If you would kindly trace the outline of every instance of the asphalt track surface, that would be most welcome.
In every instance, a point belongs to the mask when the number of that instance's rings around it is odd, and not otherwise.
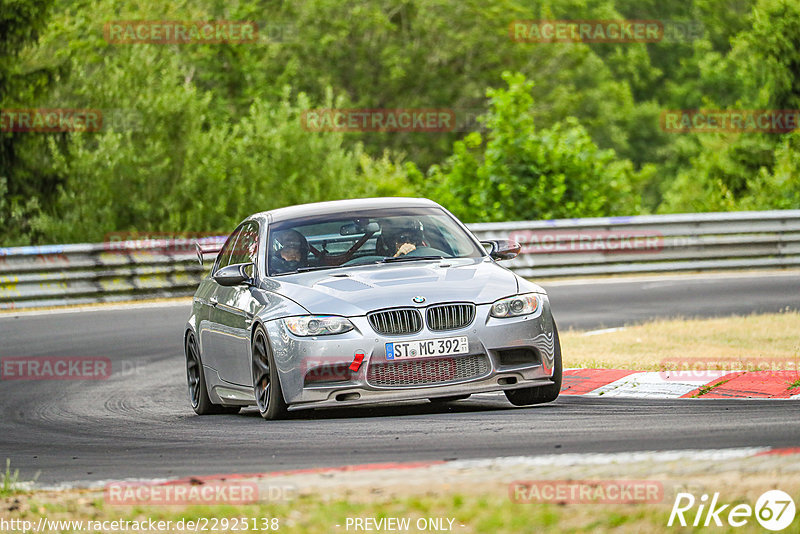
[[[756,446],[788,447],[800,445],[800,412],[795,401],[745,400],[650,400],[562,397],[552,404],[528,408],[513,408],[501,394],[480,396],[443,406],[420,402],[401,405],[298,412],[286,421],[264,422],[252,408],[235,415],[196,417],[187,402],[181,336],[189,306],[174,306],[0,317],[0,356],[108,356],[114,373],[107,381],[0,381],[0,461],[9,458],[24,480],[34,478],[45,485],[133,478],[166,478],[224,473],[256,473],[278,470],[370,463],[460,459],[562,453],[591,453]],[[775,274],[714,275],[546,283],[560,328],[599,329],[655,317],[703,317],[800,308],[800,272]]]

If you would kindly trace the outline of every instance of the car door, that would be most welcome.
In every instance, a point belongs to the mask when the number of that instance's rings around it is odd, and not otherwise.
[[[255,305],[250,286],[246,284],[230,287],[221,286],[217,283],[211,313],[211,321],[214,325],[216,354],[218,365],[217,370],[224,381],[235,384],[248,386],[252,385],[252,374],[250,358],[250,330],[255,310]],[[259,229],[258,223],[251,221],[241,226],[226,265],[249,263],[254,264],[253,276],[258,277],[254,267],[257,261]]]
[[[225,362],[225,358],[219,355],[225,350],[225,339],[220,330],[215,313],[218,302],[218,292],[221,286],[211,277],[201,283],[205,307],[204,316],[199,326],[199,333],[201,345],[203,364],[218,372],[220,367]],[[236,241],[241,233],[238,227],[228,238],[219,253],[211,270],[212,277],[217,270],[230,264]]]

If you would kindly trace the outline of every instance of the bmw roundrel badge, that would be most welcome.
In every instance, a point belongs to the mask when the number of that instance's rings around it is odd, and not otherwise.
[[[426,299],[422,296],[416,296],[412,299],[414,303],[424,303]]]

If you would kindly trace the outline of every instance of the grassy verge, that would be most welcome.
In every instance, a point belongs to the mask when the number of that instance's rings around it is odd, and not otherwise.
[[[531,532],[557,533],[612,532],[764,532],[752,515],[741,529],[726,526],[727,512],[720,517],[724,527],[694,528],[667,525],[678,495],[691,493],[699,504],[702,495],[718,495],[719,506],[745,504],[752,508],[766,490],[780,489],[800,503],[800,474],[797,454],[719,457],[715,460],[675,456],[629,458],[621,455],[612,461],[546,464],[508,463],[477,465],[444,465],[411,469],[282,475],[251,480],[259,486],[260,502],[238,506],[216,503],[203,506],[116,505],[105,499],[103,489],[28,492],[0,499],[0,519],[29,521],[33,526],[46,517],[53,532],[194,532],[273,531],[297,533],[398,532],[510,533]],[[637,480],[661,486],[655,504],[587,504],[537,501],[532,493],[520,492],[520,482],[592,481],[596,483]],[[377,521],[387,518],[403,519],[408,528],[355,528],[355,519]],[[690,526],[699,511],[697,504],[684,512]],[[74,524],[52,528],[54,521],[82,521],[81,525]],[[140,523],[136,525],[96,526],[111,521]],[[797,532],[800,514],[785,532]],[[287,492],[272,493],[275,488],[294,488]],[[258,528],[251,528],[255,518]]]
[[[452,532],[473,533],[503,533],[542,532],[546,533],[583,532],[699,532],[705,531],[746,533],[763,531],[753,517],[741,528],[683,528],[666,526],[673,502],[652,505],[634,504],[579,504],[515,503],[506,495],[487,494],[476,495],[454,493],[446,495],[427,495],[394,500],[390,502],[356,503],[342,499],[329,500],[319,497],[302,497],[287,504],[276,505],[268,504],[237,506],[223,505],[190,507],[182,509],[158,507],[118,508],[105,506],[100,499],[84,505],[84,512],[76,502],[41,503],[33,499],[28,503],[29,511],[13,515],[37,523],[39,517],[46,516],[49,520],[118,521],[171,521],[172,532],[180,521],[209,521],[209,525],[216,523],[221,531],[233,531],[233,518],[256,518],[260,526],[264,518],[273,526],[278,525],[278,531],[308,534],[355,531],[352,521],[356,518],[407,518],[411,526],[408,532],[431,531],[431,519],[440,521],[440,525],[450,527]],[[800,500],[800,493],[793,492],[794,501]],[[755,503],[739,497],[736,502]]]
[[[706,319],[677,319],[652,321],[637,325],[628,326],[619,330],[595,334],[572,330],[562,333],[561,339],[565,367],[622,368],[644,370],[660,370],[664,361],[678,359],[706,359],[751,361],[755,360],[794,361],[794,370],[800,361],[800,312],[786,312],[782,313]]]
[[[6,459],[5,473],[0,473],[0,478],[2,478],[2,483],[0,483],[0,498],[6,497],[20,493],[21,491],[19,487],[19,473],[17,469],[12,472],[10,464],[10,459]]]

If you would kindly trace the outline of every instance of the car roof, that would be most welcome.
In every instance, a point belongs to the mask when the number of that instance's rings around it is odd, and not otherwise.
[[[372,209],[407,207],[442,207],[432,200],[421,198],[392,197],[354,199],[331,201],[290,206],[262,212],[253,215],[249,218],[265,218],[271,222],[279,222],[300,217],[323,215],[341,213],[363,209]]]

